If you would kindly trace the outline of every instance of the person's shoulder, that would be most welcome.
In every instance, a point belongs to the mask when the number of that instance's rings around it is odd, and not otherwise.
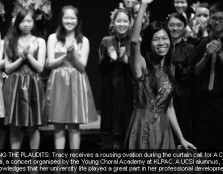
[[[39,43],[45,43],[45,40],[42,38],[40,37],[38,37],[36,38]]]
[[[49,35],[48,40],[51,39],[57,39],[56,33],[53,33]]]
[[[105,36],[101,39],[104,41],[108,41],[112,40],[113,36]]]
[[[85,36],[83,36],[82,41],[84,42],[88,42],[90,40]]]

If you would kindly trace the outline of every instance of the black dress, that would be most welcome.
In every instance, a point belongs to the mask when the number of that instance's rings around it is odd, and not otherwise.
[[[174,74],[178,91],[178,93],[174,92],[173,101],[174,106],[178,122],[182,132],[185,138],[191,140],[192,135],[192,123],[193,119],[192,117],[194,94],[194,69],[196,62],[196,52],[194,46],[182,40],[182,41],[176,44],[172,47],[172,62],[175,68],[175,74]]]
[[[195,140],[195,144],[197,148],[204,149],[223,149],[223,77],[223,64],[220,59],[218,54],[216,58],[215,68],[215,72],[213,88],[212,91],[208,89],[210,75],[211,63],[212,58],[211,57],[205,68],[206,69],[196,76],[197,81],[197,86],[199,93],[199,95],[196,107],[196,121]],[[205,37],[207,38],[203,38],[198,47],[198,62],[202,59],[206,51],[206,45],[213,40],[209,37]],[[221,43],[223,43],[223,38],[221,38]]]
[[[119,40],[114,36],[109,36],[103,38],[99,47],[100,63],[98,67],[100,73],[102,78],[101,91],[101,131],[106,134],[106,138],[103,140],[108,142],[104,142],[105,148],[121,148],[126,133],[133,108],[133,89],[131,68],[129,64],[124,63],[119,57],[116,61],[112,61],[108,54],[108,49],[112,46],[114,47],[117,53],[120,46],[126,46],[126,54],[129,58],[129,50],[130,44],[128,36]],[[107,138],[109,140],[104,140]]]

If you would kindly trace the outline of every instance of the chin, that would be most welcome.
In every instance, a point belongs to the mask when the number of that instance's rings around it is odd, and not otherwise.
[[[165,53],[157,53],[158,56],[166,56],[167,54],[167,52],[163,52]]]

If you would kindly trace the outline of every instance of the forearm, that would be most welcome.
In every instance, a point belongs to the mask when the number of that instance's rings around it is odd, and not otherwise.
[[[173,106],[170,106],[167,111],[167,116],[171,126],[176,136],[181,143],[184,139],[183,135],[179,126],[176,116],[175,111]]]
[[[5,64],[5,70],[7,74],[10,74],[14,71],[20,66],[23,61],[23,59],[24,58],[20,57],[15,61],[13,62],[9,62]]]
[[[0,70],[2,70],[4,68],[5,64],[5,60],[3,59],[4,60],[0,60]]]
[[[68,55],[65,54],[57,58],[52,59],[48,59],[48,67],[51,68],[56,68],[62,65],[64,61],[66,56]]]
[[[207,55],[206,52],[200,62],[197,63],[195,67],[195,74],[198,75],[204,71],[205,70],[208,63],[208,56],[209,56],[211,55]]]
[[[135,43],[139,42],[140,35],[142,27],[142,23],[144,15],[146,11],[146,9],[148,5],[149,4],[146,4],[142,3],[139,10],[138,14],[136,18],[133,26],[133,30],[131,40],[131,42]]]
[[[27,55],[27,59],[28,59],[30,63],[37,72],[40,73],[42,72],[44,67],[44,63],[41,63],[37,60],[30,54]]]
[[[74,66],[78,71],[82,73],[83,72],[84,72],[86,67],[86,63],[82,62],[81,60],[81,56],[75,51],[74,51],[70,54],[72,54],[72,62]]]

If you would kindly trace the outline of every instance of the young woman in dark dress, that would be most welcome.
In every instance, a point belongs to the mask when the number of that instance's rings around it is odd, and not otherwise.
[[[129,63],[130,49],[130,38],[129,34],[130,28],[130,15],[127,9],[118,9],[114,14],[112,22],[115,31],[114,35],[104,37],[101,42],[99,47],[99,51],[100,61],[98,68],[102,78],[102,90],[101,97],[102,95],[101,112],[101,130],[103,133],[103,148],[115,149],[123,147],[123,142],[132,112],[133,108],[133,98],[132,87],[133,89],[131,68]]]

